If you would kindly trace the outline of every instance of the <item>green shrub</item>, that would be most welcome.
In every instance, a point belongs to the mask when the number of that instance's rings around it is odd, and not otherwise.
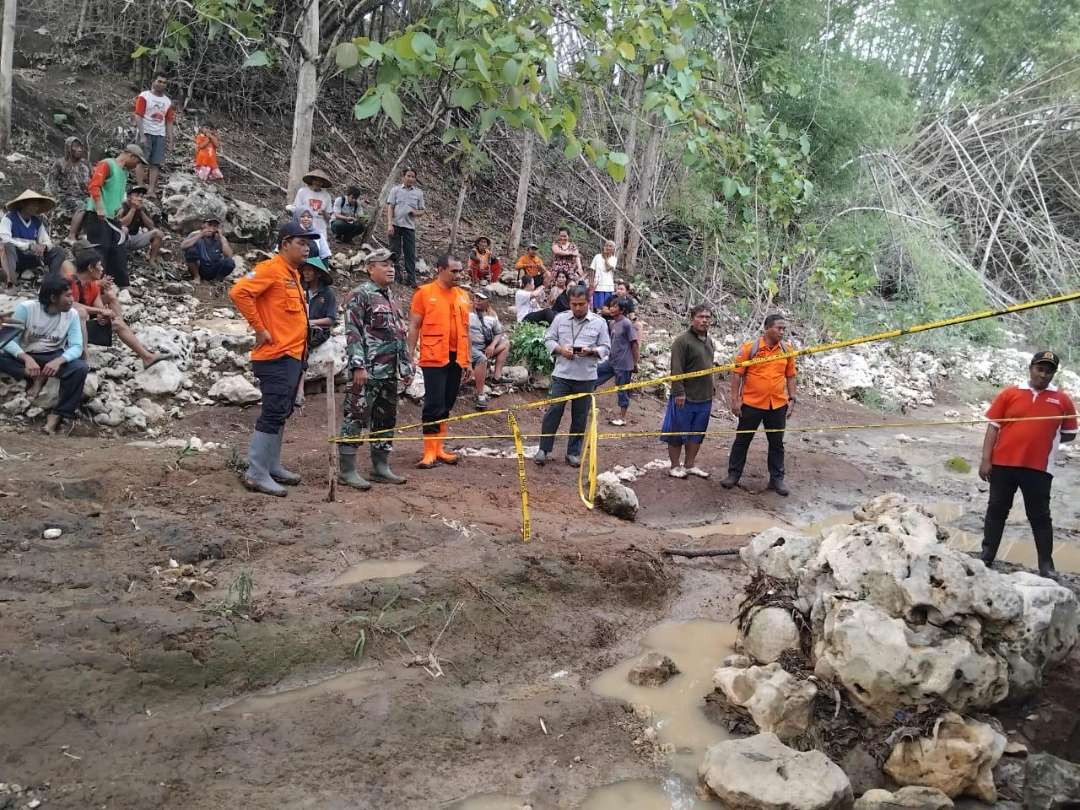
[[[528,323],[519,323],[513,329],[510,336],[510,350],[509,359],[512,364],[523,365],[534,373],[548,375],[553,370],[554,362],[551,354],[544,342],[546,329],[543,325]]]
[[[948,458],[944,463],[946,468],[951,471],[962,474],[967,474],[971,472],[971,465],[964,458],[957,456]]]

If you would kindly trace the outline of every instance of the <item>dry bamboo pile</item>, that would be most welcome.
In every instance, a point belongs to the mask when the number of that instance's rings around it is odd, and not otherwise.
[[[862,156],[883,208],[902,213],[904,226],[923,228],[936,247],[958,271],[975,275],[992,302],[1004,304],[1035,295],[1064,292],[1075,288],[1080,275],[1080,101],[1054,95],[1062,79],[1080,74],[1080,58],[1064,63],[992,103],[979,107],[959,106],[923,125],[903,151]]]

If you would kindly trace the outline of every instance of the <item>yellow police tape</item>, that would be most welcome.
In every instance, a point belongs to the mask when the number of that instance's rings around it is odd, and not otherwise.
[[[389,439],[395,432],[503,414],[507,415],[518,463],[519,488],[522,494],[523,540],[528,542],[531,537],[530,521],[527,502],[527,485],[521,435],[513,411],[544,407],[588,396],[591,401],[588,427],[584,435],[578,484],[579,494],[586,507],[593,509],[596,489],[597,444],[600,437],[597,428],[597,392],[605,395],[721,373],[761,363],[816,354],[900,337],[1073,301],[1080,299],[1079,291],[1025,302],[994,310],[989,309],[841,341],[826,343],[778,354],[725,364],[706,369],[638,381],[593,392],[578,393],[538,400],[509,407],[448,417],[442,419],[371,432],[365,437],[342,436],[332,437],[328,440],[337,443],[361,443]],[[604,438],[628,438],[638,436],[690,435],[733,435],[740,432],[736,431],[677,433],[650,432],[602,434]],[[905,426],[893,424],[834,426],[821,428],[793,428],[789,432],[817,432]],[[967,422],[912,423],[907,426],[922,426],[971,423],[985,419]],[[503,436],[488,435],[456,438],[508,438]],[[589,481],[587,496],[585,490],[586,462]],[[1026,418],[998,421],[1027,421]],[[1031,417],[1031,421],[1048,417]]]

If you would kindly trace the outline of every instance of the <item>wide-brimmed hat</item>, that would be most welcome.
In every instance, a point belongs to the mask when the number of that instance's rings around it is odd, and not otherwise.
[[[137,144],[129,143],[124,147],[123,151],[135,156],[143,165],[147,164],[148,162],[142,147]]]
[[[309,256],[304,260],[303,264],[312,266],[317,269],[318,273],[323,279],[324,283],[328,286],[333,283],[334,275],[330,268],[326,264],[323,259],[317,256]]]
[[[488,244],[489,248],[492,244],[492,241],[490,237],[486,235],[482,234],[482,235],[476,237],[473,244],[475,248],[481,240],[485,240]]]
[[[333,181],[325,173],[318,169],[314,169],[305,174],[302,179],[305,184],[309,184],[312,179],[318,179],[327,187],[333,186]]]
[[[56,203],[54,199],[43,194],[26,188],[20,195],[6,203],[5,207],[9,210],[17,207],[26,202],[41,202],[47,205],[46,211],[50,210],[55,207]]]

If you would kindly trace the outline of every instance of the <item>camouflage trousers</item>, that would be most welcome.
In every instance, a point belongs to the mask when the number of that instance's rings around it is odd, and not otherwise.
[[[386,441],[374,441],[369,443],[372,452],[389,451],[392,446],[393,429],[396,425],[397,409],[397,378],[386,380],[369,380],[359,392],[355,392],[353,387],[349,385],[344,401],[344,415],[341,432],[343,436],[362,436],[366,430],[375,433],[385,430]]]

